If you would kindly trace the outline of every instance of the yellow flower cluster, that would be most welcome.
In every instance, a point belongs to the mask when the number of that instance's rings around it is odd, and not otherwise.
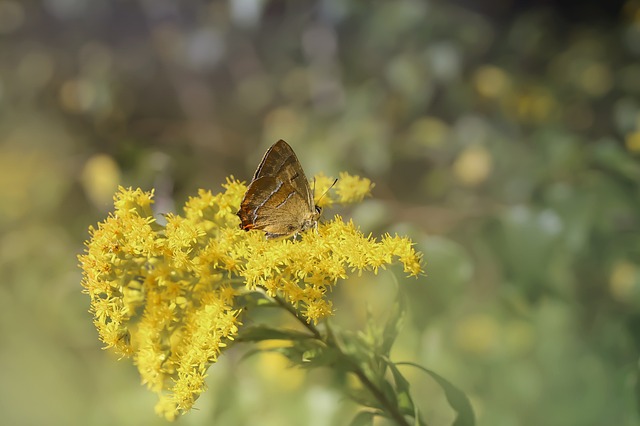
[[[115,211],[96,228],[90,227],[90,240],[86,242],[86,253],[78,257],[84,274],[82,283],[91,300],[91,310],[101,341],[121,355],[133,358],[144,383],[160,396],[156,411],[170,420],[190,409],[204,388],[207,370],[227,344],[238,334],[242,309],[237,299],[238,294],[261,287],[268,295],[285,298],[309,321],[317,322],[332,313],[331,302],[324,296],[338,280],[347,278],[349,272],[383,268],[397,257],[407,273],[414,276],[421,272],[420,257],[408,239],[386,235],[379,241],[362,234],[352,222],[345,222],[339,217],[319,225],[318,230],[304,233],[297,239],[266,240],[261,231],[246,232],[240,229],[236,212],[247,186],[231,178],[224,186],[225,192],[214,195],[209,191],[201,190],[185,204],[183,216],[168,214],[164,226],[157,222],[151,209],[153,192],[120,188],[114,199]],[[360,201],[373,187],[369,180],[342,174],[336,188],[337,199],[325,195],[323,204]],[[333,180],[319,176],[316,194],[329,187]]]

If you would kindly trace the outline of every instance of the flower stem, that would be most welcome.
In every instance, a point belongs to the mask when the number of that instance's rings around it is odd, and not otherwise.
[[[371,381],[357,362],[350,356],[346,352],[341,346],[328,326],[326,337],[312,324],[303,319],[295,308],[278,296],[273,297],[277,303],[291,314],[306,328],[312,333],[314,338],[334,349],[340,354],[341,358],[347,361],[350,365],[350,369],[360,381],[364,385],[387,412],[389,416],[401,426],[410,426],[406,419],[399,410],[385,395],[382,390]]]
[[[278,296],[274,296],[273,299],[282,307],[286,310],[292,315],[304,326],[312,333],[314,338],[318,340],[323,341],[322,336],[318,329],[314,325],[309,323],[300,317],[294,307]]]

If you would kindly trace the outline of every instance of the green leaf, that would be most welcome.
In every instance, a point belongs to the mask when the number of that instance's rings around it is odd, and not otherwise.
[[[392,308],[382,334],[381,354],[384,356],[388,356],[392,346],[399,334],[406,310],[406,302],[403,294],[398,290],[396,299],[393,304]]]
[[[288,340],[295,341],[312,339],[314,338],[310,334],[294,330],[275,329],[264,325],[257,325],[243,328],[235,340],[242,342],[257,342],[267,340]]]
[[[347,389],[346,393],[347,393],[350,398],[362,406],[367,407],[374,408],[380,411],[384,408],[380,406],[380,402],[366,389],[362,388],[363,389]]]
[[[243,355],[242,360],[246,359],[258,353],[277,353],[288,359],[294,365],[298,367],[307,369],[316,367],[327,366],[333,361],[333,364],[340,364],[335,362],[336,356],[334,349],[318,346],[312,346],[316,343],[313,341],[308,341],[309,344],[303,341],[297,341],[291,346],[285,346],[269,348],[257,348],[249,351]]]
[[[635,158],[629,155],[621,146],[621,145],[611,138],[605,138],[595,145],[591,151],[594,163],[616,173],[634,183],[637,183],[640,179],[640,166]]]
[[[302,357],[303,362],[305,367],[312,367],[333,366],[339,358],[339,353],[332,348],[326,347],[316,347],[303,352]]]
[[[289,339],[294,344],[284,346],[266,349],[256,349],[255,352],[275,352],[281,354],[296,366],[307,369],[313,368],[330,366],[336,370],[339,370],[343,363],[339,362],[340,353],[333,348],[324,346],[321,342],[307,337],[306,339],[295,340]]]
[[[388,401],[395,406],[399,406],[398,403],[398,396],[395,391],[393,387],[389,381],[383,379],[378,381],[378,385],[380,389],[383,393]]]
[[[391,371],[394,379],[396,390],[398,405],[402,413],[411,415],[415,415],[416,409],[410,394],[410,384],[404,377],[393,362],[388,361],[387,364]]]
[[[404,365],[412,366],[421,370],[430,375],[440,386],[444,391],[448,402],[457,414],[456,418],[452,426],[475,426],[475,416],[469,400],[465,393],[460,390],[440,375],[417,364],[409,362],[396,363],[397,366]]]
[[[376,414],[370,411],[361,411],[354,417],[349,426],[373,426],[373,420]]]

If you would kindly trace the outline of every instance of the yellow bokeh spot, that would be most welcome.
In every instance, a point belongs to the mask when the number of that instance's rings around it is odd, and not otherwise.
[[[458,156],[453,165],[454,174],[461,183],[467,186],[477,186],[486,180],[490,174],[492,169],[492,159],[491,155],[487,149],[480,145],[474,145],[467,148]]]
[[[54,153],[43,150],[17,149],[10,146],[14,143],[19,144],[29,137],[34,137],[39,134],[38,129],[34,135],[17,135],[3,141],[7,144],[0,147],[0,202],[2,206],[0,210],[0,223],[16,220],[30,211],[39,214],[44,214],[44,209],[50,208],[58,202],[59,192],[65,184],[66,180],[65,171],[60,165],[62,161],[51,161]]]
[[[625,144],[628,150],[632,152],[636,153],[640,152],[640,131],[636,131],[626,135],[625,142]]]
[[[640,23],[640,2],[636,0],[628,0],[624,5],[622,10],[622,14],[628,19],[636,23]]]
[[[94,85],[87,80],[80,79],[68,80],[60,86],[59,97],[60,103],[64,110],[75,113],[80,113],[85,112],[91,109],[97,100],[97,91]]]
[[[614,299],[623,302],[627,301],[634,293],[637,285],[638,277],[638,270],[637,266],[627,261],[619,261],[613,266],[610,277],[609,282],[610,291]]]
[[[580,76],[580,84],[585,92],[592,96],[602,96],[608,93],[612,87],[613,83],[613,77],[610,68],[601,63],[593,63],[584,68]]]
[[[485,355],[489,353],[496,346],[500,332],[499,325],[495,319],[485,314],[477,314],[466,318],[460,321],[457,325],[454,334],[454,340],[458,347],[463,350],[472,354]]]
[[[509,79],[507,74],[501,69],[494,66],[487,65],[479,68],[475,73],[473,78],[474,80],[475,87],[479,94],[488,98],[497,98],[505,92],[509,84]]]
[[[552,117],[557,108],[557,102],[550,92],[546,89],[538,87],[524,90],[515,96],[515,97],[510,103],[508,112],[510,112],[512,107],[518,119],[528,122],[543,122]]]
[[[90,158],[85,164],[81,176],[81,183],[89,199],[98,207],[108,206],[111,202],[120,181],[120,170],[116,162],[111,156],[104,154],[97,154]]]
[[[437,147],[443,145],[448,139],[450,132],[449,126],[446,123],[439,119],[434,117],[423,117],[414,122],[409,130],[409,138],[410,142],[430,147]]]
[[[284,356],[276,352],[268,352],[267,349],[274,349],[280,347],[291,347],[293,342],[284,340],[270,340],[261,342],[257,345],[260,349],[266,351],[259,354],[259,366],[258,371],[269,384],[273,386],[278,386],[280,390],[291,391],[298,389],[302,386],[305,377],[304,370],[297,368],[291,368],[291,362]]]
[[[636,24],[640,24],[640,1],[636,0],[627,0],[622,9],[622,13],[625,18]]]

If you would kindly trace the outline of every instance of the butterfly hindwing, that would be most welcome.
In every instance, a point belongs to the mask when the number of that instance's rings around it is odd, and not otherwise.
[[[307,208],[306,202],[292,185],[278,180],[272,176],[263,176],[252,183],[247,191],[247,195],[242,203],[239,215],[242,222],[241,227],[246,230],[253,229],[263,230],[272,236],[290,235],[300,230],[306,217],[304,213]]]

